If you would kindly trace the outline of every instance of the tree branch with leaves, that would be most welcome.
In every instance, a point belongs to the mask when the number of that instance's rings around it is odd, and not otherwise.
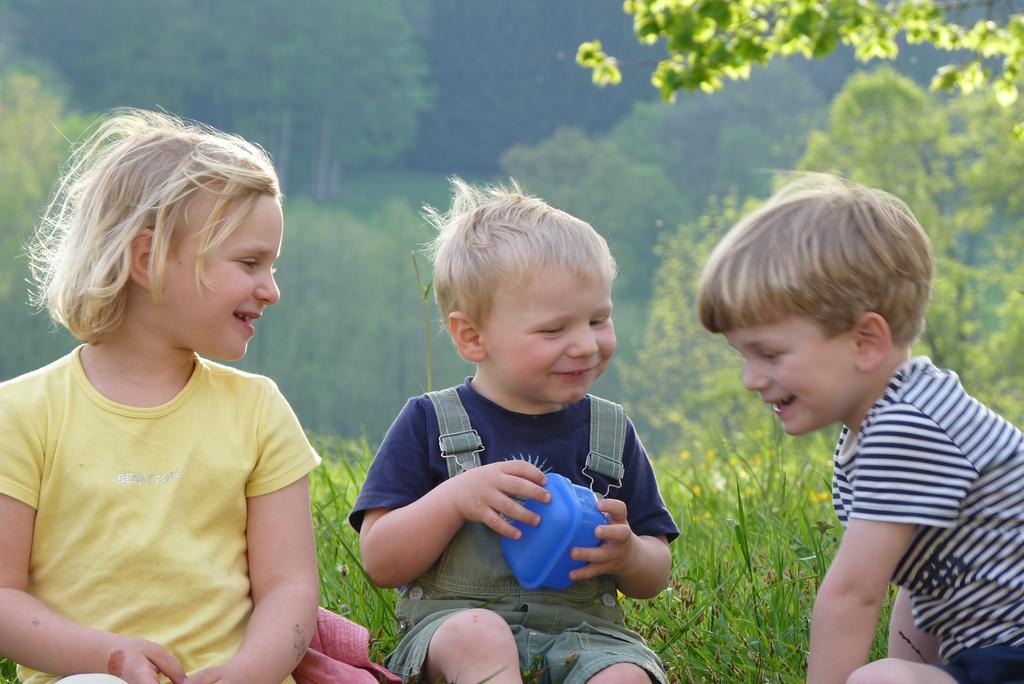
[[[711,92],[722,87],[723,80],[747,78],[753,66],[765,64],[774,58],[799,54],[809,58],[823,58],[842,44],[850,46],[859,61],[897,58],[901,39],[908,44],[926,44],[950,53],[950,61],[935,72],[931,85],[935,90],[959,90],[964,95],[989,86],[1003,107],[1016,102],[1024,55],[1024,20],[1020,0],[906,0],[882,3],[871,0],[625,0],[623,9],[633,17],[634,30],[639,42],[652,45],[662,40],[669,56],[657,62],[650,79],[665,100],[671,100],[679,90],[700,90]],[[601,86],[621,82],[620,62],[603,51],[600,41],[589,41],[579,46],[576,63],[593,71],[593,81]],[[1024,135],[1022,124],[1017,124],[1017,135]]]

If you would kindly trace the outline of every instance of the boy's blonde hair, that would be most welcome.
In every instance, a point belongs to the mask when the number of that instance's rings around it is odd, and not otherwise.
[[[36,233],[29,255],[36,284],[35,303],[48,309],[52,317],[82,341],[97,342],[119,326],[123,318],[131,269],[132,241],[144,228],[153,230],[149,273],[154,301],[160,302],[166,259],[173,240],[187,225],[188,208],[198,197],[213,197],[213,208],[199,232],[200,242],[196,267],[197,282],[204,283],[203,262],[245,219],[258,199],[264,195],[280,199],[278,179],[268,154],[256,145],[207,126],[160,113],[131,109],[112,110],[99,124],[96,130],[73,151]]]
[[[617,274],[617,267],[604,238],[587,223],[524,192],[513,179],[509,187],[495,186],[475,187],[458,178],[452,178],[453,198],[450,210],[444,215],[429,207],[424,208],[424,216],[439,232],[427,249],[434,262],[433,285],[442,320],[446,322],[451,312],[460,311],[479,324],[486,321],[492,307],[494,291],[500,286],[514,286],[530,275],[540,275],[544,268],[563,267],[584,278],[611,282]]]
[[[849,331],[864,312],[875,312],[886,318],[895,344],[909,347],[921,332],[930,296],[933,259],[930,242],[905,203],[889,193],[848,182],[827,174],[807,174],[796,178],[770,198],[761,208],[741,220],[715,247],[702,273],[697,304],[703,326],[715,334],[739,328],[774,323],[790,315],[805,317],[818,323],[828,335]]]

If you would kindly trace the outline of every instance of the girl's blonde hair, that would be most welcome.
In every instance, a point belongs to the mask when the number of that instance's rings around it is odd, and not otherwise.
[[[64,169],[28,252],[36,285],[33,300],[81,341],[95,343],[122,324],[131,269],[132,241],[144,229],[152,230],[152,251],[148,269],[154,301],[160,302],[166,259],[173,240],[187,225],[187,210],[194,200],[204,196],[213,198],[213,208],[199,232],[199,248],[196,269],[197,282],[204,283],[203,262],[245,219],[260,196],[281,197],[278,179],[268,154],[256,145],[213,128],[165,114],[135,109],[118,109],[107,115],[88,138],[75,148]]]
[[[587,223],[524,192],[513,179],[509,187],[493,186],[475,187],[456,177],[451,179],[453,198],[450,209],[445,215],[430,207],[425,207],[424,216],[439,232],[427,249],[433,260],[433,287],[443,323],[453,311],[462,311],[479,324],[485,322],[492,306],[494,290],[501,285],[513,286],[523,278],[535,274],[541,276],[544,268],[563,267],[582,277],[612,283],[618,268],[604,238]]]
[[[854,184],[826,174],[805,174],[794,179],[757,210],[736,224],[714,249],[702,273],[696,307],[703,325],[712,332],[728,332],[736,328],[775,323],[791,314],[813,320],[831,335],[849,330],[864,312],[875,312],[887,319],[895,344],[910,346],[922,331],[930,297],[933,260],[930,242],[904,201],[886,192]]]

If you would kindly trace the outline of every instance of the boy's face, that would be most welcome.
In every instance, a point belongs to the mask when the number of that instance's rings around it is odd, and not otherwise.
[[[772,405],[786,432],[791,435],[800,435],[841,421],[855,433],[877,396],[857,366],[855,334],[848,332],[828,337],[819,325],[805,318],[791,316],[777,323],[736,329],[724,334],[730,345],[740,353],[744,360],[743,382],[746,389],[759,393],[763,401]]]
[[[583,398],[592,384],[604,371],[616,347],[616,340],[612,318],[611,284],[602,280],[588,281],[563,268],[527,276],[520,282],[503,286],[495,292],[492,310],[485,323],[479,329],[483,358],[478,361],[473,386],[486,397],[507,409],[520,413],[537,414],[552,412]]]

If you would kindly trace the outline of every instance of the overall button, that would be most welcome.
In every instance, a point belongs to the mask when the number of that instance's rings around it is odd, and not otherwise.
[[[602,603],[607,607],[614,607],[617,602],[615,596],[609,593],[602,594]]]
[[[420,586],[415,586],[409,591],[408,598],[412,600],[418,600],[422,598],[423,594],[423,590]]]

